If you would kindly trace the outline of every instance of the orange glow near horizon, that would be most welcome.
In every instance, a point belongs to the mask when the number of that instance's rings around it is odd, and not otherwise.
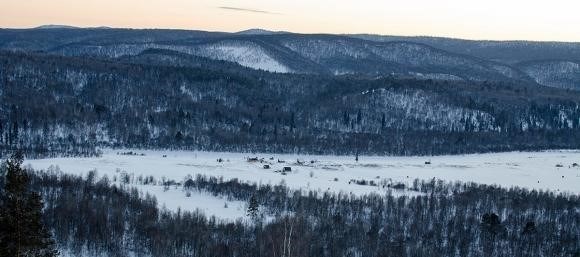
[[[188,29],[231,32],[252,28],[261,28],[273,30],[282,30],[301,33],[363,33],[393,35],[416,35],[439,36],[472,39],[507,40],[567,41],[580,42],[580,17],[577,13],[580,8],[580,3],[576,0],[554,0],[550,1],[532,0],[475,0],[471,1],[459,0],[398,0],[392,1],[378,0],[353,1],[349,0],[166,0],[27,0],[0,0],[0,28],[28,28],[46,24],[62,24],[83,27],[106,26],[124,28],[159,28]]]

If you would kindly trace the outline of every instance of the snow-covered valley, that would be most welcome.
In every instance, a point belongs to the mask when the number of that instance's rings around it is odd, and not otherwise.
[[[429,180],[434,178],[449,182],[459,181],[486,184],[495,184],[505,187],[515,186],[538,190],[546,190],[576,194],[580,193],[580,151],[515,152],[450,156],[422,157],[398,157],[360,156],[358,163],[353,156],[331,156],[263,154],[207,152],[134,150],[104,150],[103,156],[96,158],[63,158],[28,160],[25,164],[35,169],[58,169],[65,173],[85,175],[91,170],[96,170],[99,177],[105,175],[112,180],[118,180],[121,174],[127,174],[133,178],[153,176],[157,181],[174,180],[180,184],[188,176],[204,175],[222,178],[228,180],[236,178],[243,182],[275,185],[283,183],[292,189],[360,195],[373,193],[384,194],[389,191],[394,195],[417,194],[417,192],[401,189],[394,189],[390,186],[403,182],[407,188],[412,186],[414,179]],[[128,186],[134,186],[143,192],[156,196],[160,207],[164,206],[171,210],[193,210],[197,209],[209,215],[213,215],[220,219],[233,220],[245,217],[247,203],[196,191],[190,192],[188,197],[181,186],[172,186],[166,189],[159,183],[146,185],[134,183]],[[368,181],[368,185],[359,185],[355,181]],[[131,151],[138,155],[126,155],[118,154]],[[291,171],[281,172],[285,167],[289,167]],[[265,169],[263,165],[268,165],[270,169]],[[256,161],[248,160],[257,157]]]

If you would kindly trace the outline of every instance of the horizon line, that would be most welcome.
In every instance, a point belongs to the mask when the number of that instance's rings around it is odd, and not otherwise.
[[[82,26],[63,24],[39,24],[41,25],[30,27],[4,27],[0,26],[0,29],[25,30],[32,30],[36,29],[41,30],[72,29],[118,29],[141,30],[171,30],[194,31],[198,31],[214,33],[226,33],[233,34],[250,30],[263,30],[275,33],[281,32],[285,32],[289,34],[308,35],[326,35],[349,36],[362,36],[366,35],[371,36],[394,37],[425,38],[439,38],[455,40],[468,41],[500,42],[516,42],[561,43],[565,43],[580,44],[580,41],[547,40],[529,39],[495,39],[473,38],[466,38],[450,36],[430,35],[408,35],[382,34],[369,32],[347,33],[315,32],[295,32],[287,30],[275,30],[255,27],[234,31],[227,31],[211,30],[192,28],[151,27],[117,27],[104,25],[92,26]],[[62,26],[62,28],[54,27],[56,28],[41,28],[44,26]]]

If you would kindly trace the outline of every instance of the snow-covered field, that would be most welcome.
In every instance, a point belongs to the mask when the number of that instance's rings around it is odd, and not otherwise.
[[[138,176],[153,176],[159,180],[163,177],[181,182],[187,176],[201,174],[209,176],[222,177],[226,180],[236,178],[242,181],[261,184],[284,184],[293,189],[298,189],[350,193],[360,195],[371,193],[385,193],[387,189],[380,185],[386,181],[400,182],[411,184],[414,179],[429,179],[436,178],[448,181],[475,182],[485,184],[495,184],[508,187],[515,186],[541,190],[549,190],[576,194],[580,193],[580,166],[573,165],[580,162],[580,151],[519,152],[431,157],[394,157],[360,156],[358,163],[352,156],[325,156],[200,152],[133,150],[105,150],[101,158],[64,158],[29,160],[24,163],[36,169],[47,169],[51,166],[58,166],[62,172],[85,175],[88,171],[96,169],[99,176],[106,175],[110,178],[119,175],[119,170]],[[156,196],[160,205],[173,210],[180,208],[190,210],[198,208],[208,214],[224,219],[234,219],[245,216],[246,202],[232,201],[201,192],[193,192],[189,198],[181,188],[172,187],[166,191],[161,186],[135,185],[144,192],[148,192]],[[365,186],[349,183],[352,179],[374,181],[378,186]],[[117,155],[117,152],[134,151],[145,156]],[[257,157],[264,162],[248,162],[247,157]],[[284,174],[276,171],[281,170],[285,167],[289,167],[293,170]],[[265,164],[270,165],[271,169],[264,169]],[[221,158],[224,162],[217,162]]]

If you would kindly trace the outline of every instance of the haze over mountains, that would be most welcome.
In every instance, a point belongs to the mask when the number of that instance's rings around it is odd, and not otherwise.
[[[478,41],[430,37],[415,37],[359,35],[297,34],[254,29],[233,33],[175,30],[149,30],[94,28],[83,29],[60,25],[48,25],[29,30],[6,29],[0,30],[0,48],[10,50],[36,51],[67,56],[89,56],[113,58],[137,55],[148,49],[164,49],[200,57],[233,62],[249,68],[282,73],[300,73],[342,75],[387,76],[397,76],[430,79],[480,81],[519,81],[560,88],[580,89],[580,43],[509,41]]]

